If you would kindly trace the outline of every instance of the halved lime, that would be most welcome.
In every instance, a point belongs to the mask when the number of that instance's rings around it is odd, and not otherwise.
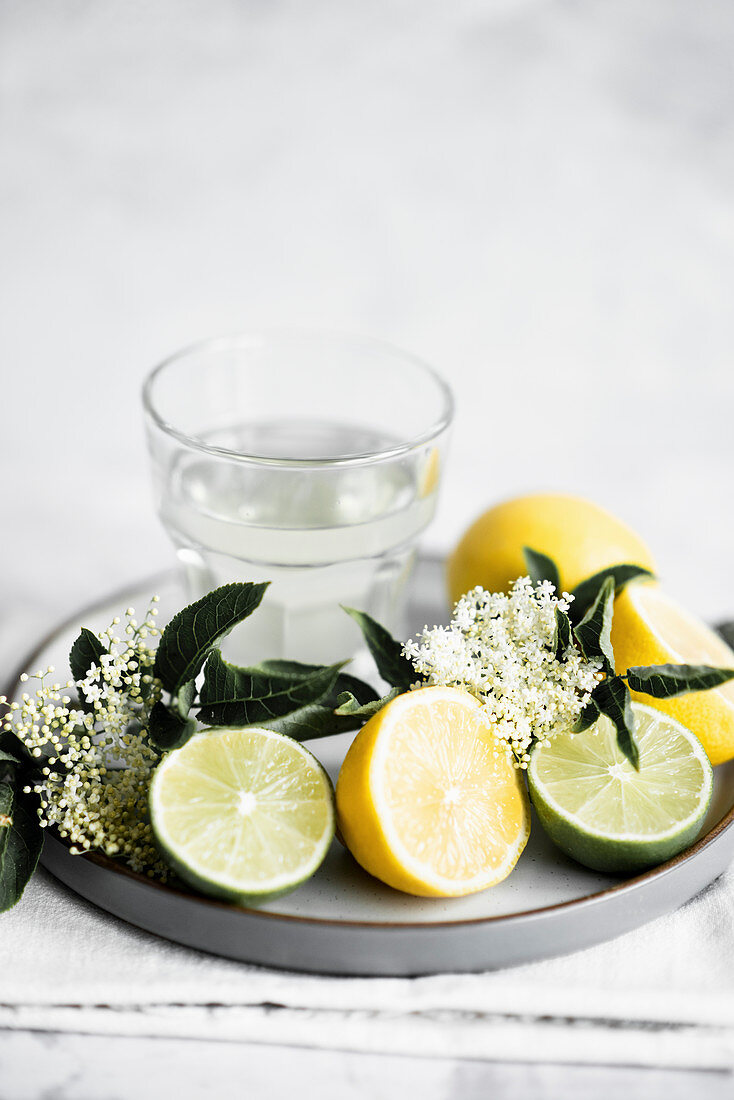
[[[152,827],[162,854],[183,880],[202,892],[242,904],[257,903],[290,891],[312,875],[323,861],[334,833],[334,800],[330,780],[316,758],[296,741],[271,730],[249,727],[205,730],[165,758],[155,772],[149,798]]]
[[[713,772],[703,747],[695,736],[681,724],[653,708],[634,703],[637,739],[640,750],[640,768],[637,772],[620,751],[612,723],[604,716],[582,733],[560,732],[533,750],[528,770],[529,793],[542,825],[557,846],[574,859],[595,870],[628,874],[656,865],[688,847],[700,832],[712,795]]]

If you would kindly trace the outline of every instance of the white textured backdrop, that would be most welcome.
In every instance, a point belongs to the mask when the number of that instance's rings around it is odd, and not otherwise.
[[[325,0],[156,0],[0,0],[0,231],[3,521],[2,570],[5,609],[20,618],[32,605],[49,619],[115,584],[171,560],[150,504],[138,404],[140,381],[151,364],[188,340],[266,323],[324,325],[372,333],[418,352],[445,371],[457,393],[459,413],[442,505],[428,542],[446,548],[485,503],[520,490],[550,487],[591,495],[625,517],[653,543],[669,586],[708,616],[734,612],[727,572],[734,548],[732,480],[734,209],[734,8],[724,0],[586,0],[582,3],[541,0],[376,0],[338,4]]]

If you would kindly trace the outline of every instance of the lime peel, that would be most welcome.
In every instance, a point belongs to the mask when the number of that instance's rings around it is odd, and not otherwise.
[[[169,754],[157,769],[150,787],[149,803],[152,828],[161,853],[184,881],[202,892],[241,904],[256,904],[291,891],[312,875],[322,863],[333,837],[335,817],[332,786],[321,764],[301,744],[275,731],[255,727],[220,728],[200,732],[183,747]]]
[[[595,870],[617,873],[634,873],[667,860],[686,848],[700,832],[713,792],[713,772],[702,745],[691,732],[653,707],[633,704],[640,747],[640,771],[636,772],[618,749],[613,724],[604,716],[582,733],[560,733],[533,751],[528,772],[530,794],[539,818],[548,835],[568,855]]]

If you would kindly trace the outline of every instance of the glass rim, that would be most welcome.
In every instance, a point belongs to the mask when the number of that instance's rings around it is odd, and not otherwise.
[[[410,452],[438,437],[452,422],[455,406],[453,393],[439,372],[419,357],[377,338],[336,330],[289,327],[265,327],[229,335],[204,339],[190,343],[159,362],[145,377],[142,390],[143,410],[157,428],[186,447],[210,455],[243,463],[281,467],[340,467],[388,460]],[[156,381],[164,371],[194,354],[233,349],[261,344],[279,337],[289,336],[326,340],[341,340],[391,353],[416,367],[433,382],[440,395],[442,407],[440,417],[421,432],[393,446],[366,452],[333,457],[289,458],[244,452],[208,443],[177,428],[160,414],[156,407],[153,394]]]

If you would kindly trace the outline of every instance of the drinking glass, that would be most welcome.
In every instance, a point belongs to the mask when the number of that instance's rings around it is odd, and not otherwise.
[[[190,600],[230,581],[271,581],[260,609],[236,630],[236,660],[253,662],[268,656],[327,663],[357,652],[360,632],[339,605],[357,607],[398,631],[405,587],[416,553],[417,539],[434,514],[453,406],[451,391],[437,373],[418,359],[378,341],[354,336],[298,331],[265,331],[203,342],[175,354],[153,370],[144,384],[143,399],[157,508],[183,568]]]

